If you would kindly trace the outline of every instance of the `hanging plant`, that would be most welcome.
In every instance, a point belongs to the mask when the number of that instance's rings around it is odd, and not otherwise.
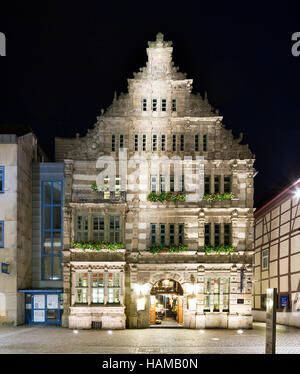
[[[234,251],[235,247],[231,245],[224,245],[222,246],[204,246],[203,248],[206,253],[213,253],[211,252],[220,253],[226,253],[226,254],[230,253]]]
[[[170,246],[164,245],[156,246],[152,246],[149,251],[152,253],[157,253],[174,252],[179,252],[188,251],[189,249],[188,247],[183,245],[183,244],[178,245],[180,246]]]
[[[185,201],[186,199],[186,194],[181,192],[164,192],[160,193],[152,192],[146,198],[150,201],[161,201],[159,202],[166,201]]]
[[[87,249],[91,249],[99,251],[99,250],[106,249],[115,250],[120,249],[124,249],[125,247],[126,246],[122,243],[118,242],[108,242],[102,241],[98,242],[96,241],[86,241],[88,242],[80,241],[73,241],[71,245],[72,248],[77,248],[85,250]]]
[[[229,193],[219,193],[205,194],[203,197],[203,199],[210,202],[211,201],[215,201],[232,200],[234,198],[234,194],[231,192]]]

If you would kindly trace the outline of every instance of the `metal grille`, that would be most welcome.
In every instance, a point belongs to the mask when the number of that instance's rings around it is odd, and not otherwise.
[[[92,321],[92,325],[91,328],[94,329],[101,329],[102,327],[102,322],[96,321]]]

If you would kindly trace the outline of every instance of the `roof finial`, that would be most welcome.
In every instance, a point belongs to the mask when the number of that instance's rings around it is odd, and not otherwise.
[[[163,42],[164,38],[164,36],[160,31],[156,36],[156,41],[159,42]]]

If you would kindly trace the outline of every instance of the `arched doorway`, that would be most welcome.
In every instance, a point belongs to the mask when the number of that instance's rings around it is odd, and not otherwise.
[[[172,279],[164,279],[156,282],[153,286],[150,293],[150,325],[163,326],[168,326],[181,325],[183,322],[183,290],[179,282]]]

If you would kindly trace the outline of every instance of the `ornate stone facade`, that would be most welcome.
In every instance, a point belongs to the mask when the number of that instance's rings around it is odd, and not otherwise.
[[[57,159],[65,161],[64,254],[64,306],[63,325],[72,328],[91,328],[93,322],[99,321],[104,328],[145,328],[150,324],[151,290],[156,281],[168,279],[178,282],[183,288],[182,302],[183,326],[193,328],[221,327],[226,328],[251,328],[252,277],[253,191],[254,157],[246,144],[241,146],[242,134],[238,140],[226,129],[218,112],[211,107],[207,99],[192,93],[192,82],[173,65],[171,42],[163,41],[163,34],[158,34],[156,41],[150,42],[147,49],[148,61],[146,66],[128,80],[128,94],[115,95],[112,105],[98,117],[94,128],[88,131],[86,136],[73,139],[56,139]],[[206,192],[233,192],[233,199],[214,201],[190,200],[188,191],[186,201],[149,201],[147,197],[151,191],[178,191],[179,181],[164,176],[161,165],[154,170],[150,165],[156,156],[168,160],[175,156],[186,164],[185,158],[189,157],[193,166],[197,157],[203,157]],[[114,175],[120,175],[120,170],[126,168],[129,178],[120,180],[120,192],[115,188],[113,177],[108,181],[113,190],[108,196],[103,192],[96,192],[91,189],[91,184],[104,178],[105,162],[99,162],[99,156],[111,157],[116,160],[117,170]],[[95,233],[105,241],[119,241],[125,244],[125,251],[85,251],[72,248],[73,241],[95,239]],[[149,249],[153,243],[172,243],[177,246],[182,243],[189,248],[183,252],[151,253]],[[204,244],[224,245],[226,241],[234,247],[233,253],[205,253]],[[108,302],[113,292],[106,280],[116,272],[120,273],[117,303]],[[75,299],[78,286],[75,274],[82,272],[86,274],[85,279],[87,291],[78,291],[88,296],[79,303]],[[90,279],[96,271],[104,276],[98,300]],[[144,299],[144,306],[137,308],[139,297]],[[121,149],[127,149],[126,158]]]

